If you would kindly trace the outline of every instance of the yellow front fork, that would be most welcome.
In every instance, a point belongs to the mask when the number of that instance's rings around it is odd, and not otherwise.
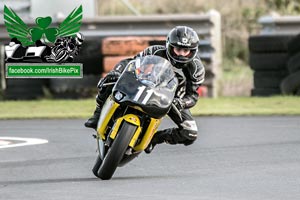
[[[145,149],[149,144],[152,138],[161,122],[161,119],[159,119],[151,118],[151,120],[147,129],[140,143],[136,146],[135,145],[137,141],[142,129],[141,127],[141,123],[139,117],[133,114],[127,114],[117,119],[117,120],[112,128],[112,131],[110,135],[110,138],[115,139],[115,138],[120,127],[124,119],[124,121],[126,121],[131,124],[135,125],[137,128],[131,141],[130,142],[129,146],[133,148],[136,151],[141,151]],[[103,106],[97,129],[98,137],[101,137],[104,141],[107,127],[108,124],[113,114],[120,105],[112,100],[111,98],[110,100],[106,101],[105,105]]]
[[[116,136],[121,124],[122,124],[123,120],[126,121],[131,124],[135,125],[137,128],[132,139],[131,140],[129,146],[133,148],[134,146],[135,145],[140,133],[141,133],[140,119],[136,115],[132,114],[127,114],[124,116],[119,118],[115,123],[112,129],[112,131],[110,135],[110,138],[114,139]]]
[[[121,105],[113,101],[111,97],[109,97],[103,106],[100,117],[99,122],[98,120],[97,131],[98,137],[101,137],[104,141],[105,137],[105,133],[107,128],[107,126],[112,116],[115,113],[116,109]]]
[[[122,122],[124,120],[136,126],[137,126],[137,128],[131,141],[130,142],[129,146],[133,148],[136,151],[141,151],[145,149],[149,144],[153,136],[161,122],[161,119],[159,119],[151,118],[150,124],[149,125],[140,143],[136,146],[135,145],[142,130],[139,117],[133,114],[128,114],[118,119],[114,125],[115,126],[111,129],[113,130],[110,135],[110,138],[114,139],[116,136]]]
[[[162,119],[158,119],[152,118],[151,119],[150,123],[146,131],[144,136],[143,137],[141,142],[136,146],[134,148],[135,151],[141,151],[145,149],[149,144],[153,137],[157,129],[160,124]]]

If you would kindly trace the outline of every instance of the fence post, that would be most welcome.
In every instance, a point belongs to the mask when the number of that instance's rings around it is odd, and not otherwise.
[[[221,75],[221,69],[220,69],[222,61],[222,57],[221,36],[221,16],[219,12],[215,10],[210,10],[208,14],[210,15],[210,19],[213,25],[211,29],[210,28],[211,45],[213,49],[211,53],[211,62],[209,67],[208,68],[211,72],[213,77],[212,82],[210,86],[208,86],[208,96],[211,97],[217,97],[218,89],[218,80]]]
[[[4,45],[0,45],[0,84],[1,90],[5,90],[6,88],[5,70],[5,54]]]

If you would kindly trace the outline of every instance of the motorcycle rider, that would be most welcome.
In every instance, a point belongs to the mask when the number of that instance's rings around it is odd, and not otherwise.
[[[166,46],[157,45],[151,46],[147,48],[135,56],[156,55],[168,59],[173,66],[174,71],[178,79],[178,85],[173,103],[179,111],[180,113],[175,109],[171,108],[168,115],[175,123],[179,127],[157,131],[148,147],[144,151],[149,154],[153,149],[155,145],[165,142],[171,144],[179,144],[190,145],[196,140],[198,131],[196,123],[191,114],[189,109],[195,105],[198,99],[198,95],[197,90],[204,80],[205,70],[203,65],[199,57],[198,52],[199,39],[197,33],[192,28],[185,26],[177,26],[168,33],[166,42]],[[96,129],[97,124],[103,104],[111,92],[113,86],[102,87],[103,83],[112,82],[116,81],[128,63],[133,58],[129,58],[122,61],[115,66],[115,68],[99,81],[98,86],[99,91],[96,97],[97,106],[93,116],[85,122],[85,126],[87,127]]]

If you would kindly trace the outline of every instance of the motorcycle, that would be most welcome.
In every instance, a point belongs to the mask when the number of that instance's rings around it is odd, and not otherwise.
[[[135,158],[146,149],[157,130],[161,122],[163,117],[167,115],[172,106],[176,108],[172,103],[174,98],[178,82],[170,62],[162,57],[152,55],[136,58],[128,63],[122,74],[114,85],[111,93],[104,104],[100,115],[96,131],[97,149],[98,154],[96,161],[92,170],[95,176],[101,179],[106,180],[111,179],[115,171],[118,166],[123,166]]]

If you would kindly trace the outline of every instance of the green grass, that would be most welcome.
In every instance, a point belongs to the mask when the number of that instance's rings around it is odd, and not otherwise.
[[[255,115],[300,115],[300,97],[283,97],[279,96],[277,97],[232,97],[225,97],[214,99],[200,99],[197,105],[191,110],[194,115],[225,115],[232,116]]]
[[[206,98],[201,98],[198,102],[196,106],[191,109],[193,114],[196,116],[232,116],[255,115],[300,115],[300,97],[274,97],[270,98],[238,97],[223,97],[214,99]],[[95,99],[88,99],[86,100],[49,100],[27,101],[0,101],[0,119],[32,119],[37,118],[41,119],[62,118],[87,118],[91,116],[95,107]]]
[[[248,65],[248,64],[240,60],[236,59],[231,60],[226,58],[223,58],[222,69],[222,73],[218,81],[218,95],[221,96],[250,96],[250,92],[253,87],[253,72],[251,69]]]
[[[0,102],[0,119],[23,119],[44,118],[85,118],[90,115],[95,107],[95,101],[91,99],[87,100],[49,100],[27,101],[4,101]]]

